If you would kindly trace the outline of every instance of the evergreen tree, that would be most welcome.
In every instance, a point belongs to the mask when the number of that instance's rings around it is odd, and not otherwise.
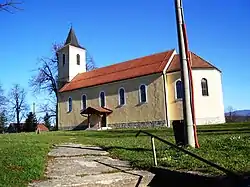
[[[6,125],[7,119],[5,112],[4,111],[0,113],[0,132],[1,134],[4,130]]]
[[[46,113],[46,115],[44,117],[44,122],[46,127],[47,127],[50,131],[51,127],[50,117],[48,113]]]
[[[31,132],[35,131],[37,126],[37,122],[36,115],[31,112],[29,112],[29,115],[28,113],[27,118],[25,122],[24,129],[26,132]]]

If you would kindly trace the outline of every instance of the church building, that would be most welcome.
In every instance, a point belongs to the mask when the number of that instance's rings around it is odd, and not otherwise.
[[[182,98],[182,88],[179,56],[175,49],[161,52],[115,64],[89,71],[86,71],[86,51],[84,47],[80,46],[73,29],[71,27],[64,46],[57,53],[59,62],[58,69],[59,101],[58,105],[59,129],[64,130],[94,128],[109,127],[113,128],[148,127],[172,126],[173,121],[183,119]],[[221,71],[213,65],[196,54],[191,51],[194,94],[194,104],[196,116],[196,124],[199,125],[223,123],[225,122],[222,86]]]

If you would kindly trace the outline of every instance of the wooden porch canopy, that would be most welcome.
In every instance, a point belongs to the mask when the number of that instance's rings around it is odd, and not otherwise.
[[[86,108],[87,109],[81,111],[80,114],[96,114],[100,115],[113,113],[112,112],[112,110],[107,108],[101,107],[90,107]]]
[[[104,117],[105,119],[107,115],[113,112],[111,111],[113,110],[102,107],[89,107],[87,108],[86,109],[81,111],[80,114],[82,115],[87,114],[87,118],[88,128],[90,128],[90,114],[93,114],[102,115],[102,119]]]

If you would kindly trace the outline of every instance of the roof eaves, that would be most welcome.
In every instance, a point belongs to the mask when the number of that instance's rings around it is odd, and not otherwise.
[[[210,69],[215,69],[219,71],[216,67],[192,67],[192,70],[196,70],[201,69],[201,70]],[[175,69],[173,70],[165,72],[168,74],[173,73],[175,73],[181,71],[180,69]]]
[[[220,72],[222,71],[215,66],[209,62],[198,55],[192,52],[191,53],[197,57],[211,66],[216,69]]]
[[[84,88],[88,88],[101,85],[113,83],[126,80],[133,79],[139,77],[147,76],[150,75],[155,74],[162,73],[162,71],[158,71],[156,72],[150,73],[138,76],[131,77],[123,79],[116,80],[103,83],[95,84],[88,86],[78,87],[71,89],[67,89],[66,84],[64,89],[64,87],[59,90],[60,93],[72,91]]]

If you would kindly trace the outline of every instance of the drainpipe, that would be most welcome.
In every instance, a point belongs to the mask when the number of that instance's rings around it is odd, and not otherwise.
[[[167,93],[166,84],[167,86],[166,78],[164,72],[162,73],[164,86],[163,85],[164,90],[164,94],[165,108],[165,114],[166,118],[165,119],[167,123],[167,127],[170,127],[169,117],[168,114],[167,99]]]
[[[190,93],[189,76],[187,60],[184,38],[183,31],[184,17],[183,12],[182,1],[180,0],[175,0],[176,19],[177,23],[178,40],[180,57],[181,73],[182,84],[184,89],[183,90],[184,94],[183,95],[183,112],[186,135],[186,142],[189,146],[194,147],[195,147],[194,131],[193,126],[192,112],[191,103]]]

